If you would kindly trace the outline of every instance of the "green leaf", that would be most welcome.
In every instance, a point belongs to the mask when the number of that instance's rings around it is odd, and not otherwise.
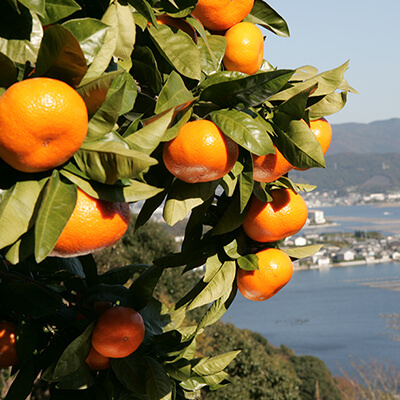
[[[10,86],[17,81],[18,71],[13,62],[5,55],[1,53],[0,54],[0,69],[2,73],[0,77],[0,87],[8,88]]]
[[[317,84],[318,86],[316,90],[312,94],[312,96],[323,96],[334,92],[343,83],[344,75],[348,67],[348,61],[342,65],[334,69],[321,73],[303,81],[304,82],[294,82],[288,87],[274,95],[268,100],[273,101],[285,101],[299,93]]]
[[[233,351],[223,354],[211,357],[207,357],[203,359],[196,365],[192,367],[192,370],[200,376],[204,376],[216,374],[224,370],[229,364],[240,352],[240,350],[236,350],[238,351]]]
[[[281,250],[288,254],[291,259],[294,260],[310,257],[319,251],[323,246],[324,245],[314,245],[306,246],[291,248],[281,248]]]
[[[279,111],[291,116],[295,119],[300,119],[304,117],[306,111],[308,99],[311,93],[316,90],[318,85],[314,83],[314,85],[297,94],[289,99],[278,106]]]
[[[127,133],[124,138],[127,143],[134,149],[143,153],[149,155],[158,147],[172,121],[175,111],[174,109],[164,112],[159,118],[155,119],[151,122],[146,124],[143,128],[133,133],[129,134],[129,127]]]
[[[191,184],[179,180],[175,180],[166,200],[163,213],[164,219],[171,226],[184,219],[190,212],[194,208],[206,201],[212,196],[214,195],[215,190],[218,185],[218,181]]]
[[[46,185],[38,213],[35,225],[35,258],[38,263],[46,258],[54,247],[59,237],[74,209],[76,202],[77,194],[77,190],[75,185],[63,182],[60,178],[57,170],[54,170],[51,178]]]
[[[190,14],[195,7],[197,0],[161,0],[160,3],[164,11],[169,14],[174,16],[176,18],[182,18]]]
[[[118,2],[116,2],[117,6],[118,30],[118,36],[114,56],[122,60],[129,59],[131,54],[133,50],[136,37],[136,28],[131,7],[126,5],[125,7]]]
[[[217,72],[221,69],[221,64],[225,53],[226,45],[226,39],[224,36],[216,35],[211,35],[207,36],[203,35],[198,40],[198,45],[201,55],[201,69],[206,75],[210,75]],[[196,19],[191,19],[188,21],[195,21],[200,24]]]
[[[239,258],[237,261],[238,265],[241,269],[249,271],[258,270],[259,268],[258,262],[259,260],[257,255],[255,254],[249,254]]]
[[[79,86],[76,90],[81,96],[85,102],[88,112],[89,118],[91,118],[102,105],[106,100],[108,91],[113,81],[122,71],[116,71],[112,72],[106,73],[101,76],[90,81],[86,81],[85,85]]]
[[[78,3],[73,0],[45,0],[45,9],[44,16],[40,18],[43,26],[51,25],[69,16],[75,12],[80,10],[81,8]]]
[[[186,87],[182,79],[179,74],[174,71],[173,70],[161,91],[157,100],[155,111],[156,115],[157,114],[175,107],[187,102],[191,102],[194,98],[192,94]]]
[[[168,400],[172,399],[172,389],[170,380],[163,367],[157,361],[150,357],[146,357],[146,387],[147,395],[149,400]]]
[[[32,220],[38,199],[42,186],[38,181],[19,181],[12,187],[4,192],[0,205],[0,248],[3,248],[14,243],[18,239],[31,227],[34,221]]]
[[[260,25],[274,33],[280,36],[286,37],[290,37],[289,29],[285,20],[273,9],[266,3],[262,0],[255,0],[253,8],[249,15],[243,21],[253,22],[252,23]]]
[[[221,297],[225,292],[229,290],[233,283],[236,275],[236,267],[234,261],[225,261],[210,277],[209,275],[206,282],[205,279],[201,282],[204,287],[202,289],[191,301],[186,310],[192,310],[198,307],[200,307],[206,304],[209,304]]]
[[[39,16],[43,16],[44,15],[45,7],[45,1],[41,0],[19,0],[19,2],[29,9],[31,11],[39,15]]]
[[[155,93],[159,93],[161,89],[162,85],[162,79],[157,63],[156,59],[152,51],[149,47],[145,46],[136,46],[132,54],[132,58],[133,68],[132,73],[135,78],[139,81],[148,83],[151,90]]]
[[[100,280],[102,283],[115,285],[116,284],[124,285],[128,280],[132,278],[132,276],[138,273],[141,274],[150,267],[145,264],[133,264],[125,266],[114,268],[105,272],[100,276]]]
[[[277,135],[274,139],[275,144],[286,159],[293,165],[300,168],[325,167],[325,162],[323,153],[321,147],[313,134],[307,125],[301,120],[292,119],[292,117],[282,113],[277,113],[274,117],[272,125]]]
[[[81,19],[69,20],[62,25],[71,32],[78,41],[88,64],[91,64],[105,42],[108,26],[97,19],[91,18],[83,18]]]
[[[34,76],[38,77],[43,76],[61,80],[69,84],[74,87],[78,86],[87,70],[86,60],[78,41],[69,30],[59,25],[54,25],[47,28],[44,34],[39,51]]]
[[[75,371],[71,374],[64,377],[59,381],[57,383],[55,388],[68,391],[71,390],[83,390],[93,386],[95,382],[91,370],[87,364],[83,363],[79,368],[79,369]]]
[[[112,82],[110,87],[107,92],[106,99],[90,120],[86,141],[92,141],[100,138],[114,129],[119,116],[131,110],[135,101],[137,94],[137,86],[130,74],[126,72],[123,72],[115,77]]]
[[[16,377],[13,381],[7,392],[7,396],[3,398],[6,400],[20,400],[28,398],[31,393],[34,382],[38,375],[38,370],[35,365],[33,361],[30,361],[24,365],[19,371]]]
[[[249,76],[242,74],[221,72],[213,75],[209,78],[205,80],[200,89],[204,89],[200,95],[200,101],[208,101],[223,107],[235,107],[246,108],[259,106],[268,100],[274,95],[279,92],[284,85],[288,82],[294,71],[290,70],[275,70],[277,71],[263,72]]]
[[[82,334],[72,341],[62,354],[55,367],[53,375],[53,380],[58,381],[67,376],[78,370],[79,368],[84,362],[89,352],[91,346],[90,337],[94,327],[95,322],[92,322],[85,330]]]
[[[117,140],[108,141],[108,136],[93,142],[84,143],[79,151],[75,153],[74,158],[82,172],[91,179],[101,183],[105,183],[111,185],[121,179],[132,179],[138,176],[142,172],[151,166],[157,164],[156,160],[143,153],[127,148],[124,144]]]
[[[324,117],[335,113],[341,110],[345,105],[347,101],[347,91],[339,92],[333,92],[322,97],[322,99],[309,107],[309,117],[312,119],[316,119]]]
[[[187,77],[196,80],[200,80],[201,76],[201,59],[200,52],[190,36],[178,29],[175,33],[168,25],[160,25],[156,28],[152,24],[148,29],[151,37],[165,57],[174,67],[178,72]]]
[[[222,130],[224,134],[228,136],[242,147],[255,154],[262,155],[273,153],[274,149],[273,143],[264,126],[259,123],[259,121],[254,114],[238,111],[233,109],[231,110],[224,109],[210,113],[210,119]]]
[[[154,12],[151,6],[148,1],[144,0],[128,0],[128,3],[132,5],[136,11],[146,18],[147,20],[153,24],[156,24],[156,18],[154,14]]]

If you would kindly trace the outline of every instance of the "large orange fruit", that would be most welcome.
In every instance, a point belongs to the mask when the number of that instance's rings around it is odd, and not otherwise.
[[[231,27],[244,19],[251,11],[254,4],[254,0],[199,0],[195,8],[192,13],[194,16],[198,18],[207,29],[218,31],[223,31]]]
[[[329,149],[332,139],[332,128],[329,122],[324,117],[319,119],[310,121],[310,129],[315,136],[318,142],[321,146],[324,156]]]
[[[0,324],[0,368],[5,368],[16,365],[18,362],[18,358],[16,348],[16,343],[17,327],[14,323],[7,321],[1,321]]]
[[[93,346],[92,346],[88,355],[85,361],[89,366],[92,370],[104,370],[109,368],[111,364],[110,359],[109,357],[105,357],[95,350]]]
[[[42,77],[23,80],[12,85],[0,98],[0,157],[15,169],[29,173],[47,170],[58,166],[66,162],[81,146],[86,136],[88,128],[88,115],[85,103],[79,94],[67,84],[58,80]]]
[[[134,352],[140,345],[144,339],[145,329],[144,323],[140,314],[130,307],[120,307],[112,307],[100,315],[92,333],[92,345],[99,353],[105,357],[118,358],[122,358],[127,356]]]
[[[92,252],[112,245],[118,241],[125,233],[128,227],[130,216],[130,209],[128,203],[120,202],[110,202],[93,198],[78,188],[76,205],[71,216],[61,234],[50,256],[65,257],[73,257],[88,254]]]
[[[269,154],[262,156],[253,155],[253,176],[255,181],[262,182],[272,182],[278,179],[282,176],[289,172],[293,167],[285,158],[279,150],[275,146],[276,154]]]
[[[259,69],[263,61],[264,49],[264,41],[263,34],[257,26],[249,22],[240,22],[226,31],[225,36],[227,42],[223,63],[226,69],[230,71],[239,71],[250,75],[256,73]]]
[[[290,189],[277,189],[271,191],[273,200],[267,203],[260,200],[254,196],[251,202],[250,206],[243,223],[243,228],[248,237],[259,242],[274,242],[295,234],[303,227],[307,220],[308,214],[308,209],[306,204],[302,197],[294,192]]]
[[[197,120],[184,124],[177,137],[170,141],[165,143],[163,150],[163,158],[165,165],[170,172],[179,179],[185,182],[191,183],[212,181],[221,178],[231,170],[236,162],[238,157],[239,151],[238,145],[228,137],[224,135],[220,129],[212,122],[207,120]]]
[[[283,288],[290,280],[293,274],[293,265],[289,256],[280,249],[269,248],[256,253],[259,260],[259,270],[249,271],[239,268],[236,279],[239,291],[247,299],[255,301],[263,301],[273,296]]]

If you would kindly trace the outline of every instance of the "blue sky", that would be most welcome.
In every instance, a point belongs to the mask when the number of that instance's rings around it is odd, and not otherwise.
[[[266,37],[264,58],[277,68],[295,68],[306,64],[315,66],[320,72],[332,69],[350,60],[349,68],[345,76],[349,82],[360,94],[349,94],[346,106],[343,110],[329,117],[329,121],[334,124],[351,122],[368,123],[374,121],[400,117],[400,0],[306,0],[302,1],[278,0],[265,0],[287,21],[291,34],[290,38],[279,37],[263,29],[263,33]]]

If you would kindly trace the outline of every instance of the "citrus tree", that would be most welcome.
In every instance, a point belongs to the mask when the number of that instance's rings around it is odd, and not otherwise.
[[[292,261],[313,254],[318,247],[285,248],[282,242],[303,227],[308,214],[298,192],[312,190],[313,186],[294,182],[288,176],[290,170],[325,166],[319,131],[311,127],[315,121],[328,126],[322,134],[326,143],[329,125],[323,118],[340,110],[345,105],[348,92],[354,92],[344,79],[347,63],[324,73],[309,65],[293,69],[277,69],[263,58],[262,26],[268,34],[290,36],[286,21],[264,1],[155,0],[7,0],[0,3],[0,256],[0,300],[2,325],[0,367],[11,367],[14,379],[6,399],[26,399],[37,381],[46,382],[53,398],[144,399],[195,399],[203,386],[213,390],[230,383],[225,369],[239,351],[197,358],[195,341],[207,327],[219,320],[237,295],[237,274],[244,294],[250,291],[254,301],[270,297],[285,285],[293,272]],[[122,265],[104,273],[98,271],[92,252],[115,243],[127,231],[130,203],[142,204],[134,229],[140,229],[160,208],[169,226],[186,220],[184,240],[179,251],[154,260],[152,264]],[[185,274],[201,266],[205,271],[188,293],[171,307],[153,297],[153,290],[165,269],[184,266]],[[208,306],[198,324],[185,319],[186,312]],[[255,270],[271,270],[271,263],[278,263],[278,280],[271,283],[271,273],[256,275]],[[261,220],[254,212],[254,203],[260,210]]]

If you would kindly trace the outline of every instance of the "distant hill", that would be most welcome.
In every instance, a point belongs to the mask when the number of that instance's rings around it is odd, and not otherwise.
[[[393,189],[400,190],[400,152],[398,153],[372,154],[344,153],[329,155],[325,157],[327,169],[315,168],[305,171],[290,171],[289,176],[294,182],[311,183],[317,185],[320,190],[338,190],[340,192],[349,187],[353,187],[357,192],[384,192]]]
[[[400,153],[400,117],[387,120],[380,121],[376,121],[366,124],[358,123],[332,124],[333,133],[333,139],[328,154],[330,155],[338,153]]]

